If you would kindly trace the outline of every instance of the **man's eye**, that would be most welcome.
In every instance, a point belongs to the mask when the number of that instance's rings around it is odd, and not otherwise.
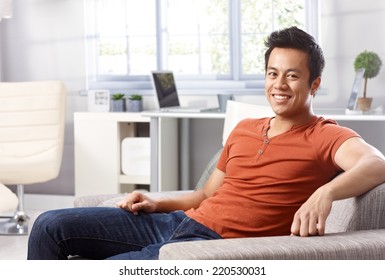
[[[298,76],[294,74],[290,74],[289,73],[288,78],[295,79],[299,78],[298,77]]]

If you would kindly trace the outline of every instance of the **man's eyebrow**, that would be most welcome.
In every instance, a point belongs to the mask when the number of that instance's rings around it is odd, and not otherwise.
[[[301,73],[302,71],[302,70],[295,68],[291,68],[293,69],[287,69],[286,72],[292,72]]]
[[[300,69],[296,68],[290,68],[285,70],[286,74],[288,72],[292,72],[301,73],[302,71]],[[277,71],[277,68],[272,66],[268,66],[267,69],[268,70],[273,70]]]

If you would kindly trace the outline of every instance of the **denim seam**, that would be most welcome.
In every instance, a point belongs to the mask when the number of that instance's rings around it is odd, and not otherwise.
[[[147,247],[145,246],[147,245],[141,245],[134,243],[127,242],[114,240],[110,239],[106,239],[94,237],[72,237],[70,238],[64,239],[57,243],[59,246],[62,243],[72,239],[81,239],[96,240],[105,241],[113,243],[129,245],[136,246],[143,248]]]

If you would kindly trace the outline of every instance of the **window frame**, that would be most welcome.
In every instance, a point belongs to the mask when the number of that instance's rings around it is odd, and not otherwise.
[[[240,0],[228,0],[229,4],[229,19],[230,25],[229,29],[230,53],[230,75],[181,75],[175,74],[178,85],[178,94],[185,95],[195,95],[216,94],[220,91],[226,91],[230,93],[250,94],[264,94],[264,84],[265,78],[263,74],[255,75],[242,75],[241,70],[241,38]],[[114,75],[102,75],[96,76],[97,59],[96,48],[96,9],[95,0],[86,0],[84,2],[86,33],[86,89],[102,89],[130,91],[139,92],[144,95],[153,95],[153,88],[150,75],[128,75],[124,76]],[[305,0],[305,30],[311,34],[319,43],[320,39],[320,32],[319,28],[320,14],[320,0]],[[156,20],[157,26],[156,34],[158,43],[156,47],[157,53],[163,54],[162,45],[163,47],[161,32],[161,0],[156,0]],[[159,69],[163,68],[163,61],[161,57],[157,55],[157,64]]]

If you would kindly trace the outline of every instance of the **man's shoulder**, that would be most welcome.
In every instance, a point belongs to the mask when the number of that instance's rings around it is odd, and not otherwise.
[[[339,125],[338,122],[332,119],[321,117],[323,116],[319,116],[317,119],[316,123],[315,121],[315,126],[318,128],[324,129],[339,130],[350,130],[349,128]]]
[[[267,117],[263,118],[246,118],[239,121],[238,126],[256,125],[261,125],[268,124],[271,118]]]
[[[333,135],[337,136],[341,134],[348,134],[352,136],[359,136],[358,133],[351,129],[347,127],[339,125],[336,120],[330,119],[325,119],[325,118],[321,116],[322,117],[318,117],[317,121],[316,121],[314,126],[314,130],[325,136],[327,135],[331,136]]]

